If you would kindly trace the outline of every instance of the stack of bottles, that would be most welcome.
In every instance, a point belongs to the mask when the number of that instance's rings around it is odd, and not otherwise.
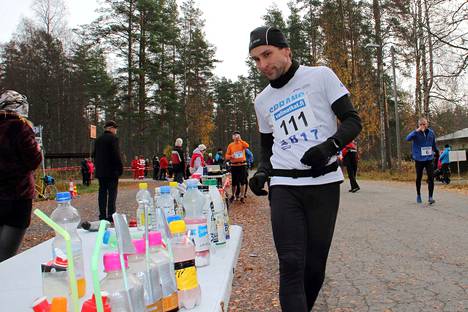
[[[199,191],[199,179],[188,179],[184,193],[177,183],[155,189],[155,198],[151,196],[146,183],[140,183],[136,199],[138,205],[137,212],[137,224],[140,231],[144,230],[148,221],[148,243],[144,237],[132,241],[135,248],[135,254],[125,254],[124,263],[127,275],[125,284],[119,253],[106,251],[103,256],[104,271],[106,275],[100,284],[105,312],[135,312],[139,311],[158,312],[177,312],[179,308],[192,309],[201,303],[201,290],[198,282],[197,267],[210,265],[210,248],[224,246],[229,238],[229,222],[226,205],[223,197],[222,190],[218,190],[216,180],[207,180]],[[43,292],[45,297],[38,299],[33,306],[33,311],[51,311],[52,305],[56,311],[70,311],[70,293],[68,280],[66,247],[63,238],[57,234],[52,243],[53,259],[42,266],[43,274]],[[82,244],[77,229],[80,219],[79,213],[70,203],[71,197],[69,192],[57,193],[57,207],[50,217],[70,234],[77,281],[78,294],[80,298],[85,295],[86,283],[84,272]],[[96,304],[94,296],[82,304],[82,312],[96,311]],[[107,230],[105,237],[105,244],[112,240]],[[148,217],[144,214],[146,208]]]

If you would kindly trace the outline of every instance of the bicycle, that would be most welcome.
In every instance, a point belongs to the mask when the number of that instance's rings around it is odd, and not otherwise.
[[[39,184],[35,184],[36,198],[38,199],[42,199],[46,200],[51,199],[55,199],[55,196],[58,191],[56,186],[55,185],[55,180],[52,176],[46,175],[45,175],[40,179],[41,183]]]

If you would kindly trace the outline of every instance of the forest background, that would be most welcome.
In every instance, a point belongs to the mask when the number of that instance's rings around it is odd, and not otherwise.
[[[183,138],[187,151],[191,152],[196,145],[203,142],[214,153],[218,147],[225,149],[235,129],[251,144],[255,156],[259,150],[259,137],[253,105],[255,96],[269,83],[258,74],[252,61],[246,58],[249,72],[234,79],[214,75],[216,47],[206,39],[204,15],[194,0],[103,0],[98,11],[98,18],[89,24],[70,30],[66,25],[66,2],[62,0],[34,0],[35,19],[23,19],[11,40],[0,45],[0,90],[13,89],[28,96],[30,104],[30,118],[35,124],[44,126],[43,141],[46,153],[81,153],[90,151],[89,125],[97,125],[99,135],[105,120],[112,119],[118,122],[121,150],[127,164],[137,154],[148,158],[168,151],[177,137]],[[296,59],[303,65],[325,65],[333,69],[350,91],[352,101],[358,110],[364,126],[358,142],[362,159],[379,160],[383,157],[385,168],[393,168],[397,150],[393,65],[396,71],[396,90],[402,158],[410,158],[410,145],[403,142],[406,134],[415,128],[418,117],[426,116],[438,136],[468,127],[468,93],[466,74],[468,63],[468,3],[463,0],[298,0],[288,2],[289,13],[285,14],[274,4],[263,15],[264,25],[274,25],[284,30]],[[392,64],[392,48],[396,59]]]

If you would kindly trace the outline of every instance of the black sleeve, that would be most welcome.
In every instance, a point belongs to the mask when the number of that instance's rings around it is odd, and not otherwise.
[[[339,149],[343,148],[346,145],[354,139],[355,139],[360,132],[362,128],[361,120],[357,112],[353,106],[348,95],[344,95],[333,103],[331,107],[336,116],[340,120],[340,124],[335,134],[330,137],[334,139],[339,146]]]
[[[258,172],[263,172],[269,175],[269,173],[272,168],[271,162],[270,159],[272,155],[273,137],[272,133],[264,134],[266,133],[260,133],[260,139],[261,151],[259,165],[257,171]]]

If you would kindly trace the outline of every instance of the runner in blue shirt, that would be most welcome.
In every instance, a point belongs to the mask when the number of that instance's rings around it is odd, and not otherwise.
[[[426,169],[429,196],[428,203],[432,204],[436,202],[433,198],[434,182],[434,176],[433,174],[434,170],[433,166],[434,152],[438,150],[436,146],[435,139],[436,136],[433,130],[428,127],[428,122],[426,118],[420,118],[418,122],[418,128],[409,134],[406,139],[408,141],[412,141],[412,157],[415,161],[416,173],[416,179],[417,203],[422,203],[420,188],[421,190],[421,182],[424,168]]]

